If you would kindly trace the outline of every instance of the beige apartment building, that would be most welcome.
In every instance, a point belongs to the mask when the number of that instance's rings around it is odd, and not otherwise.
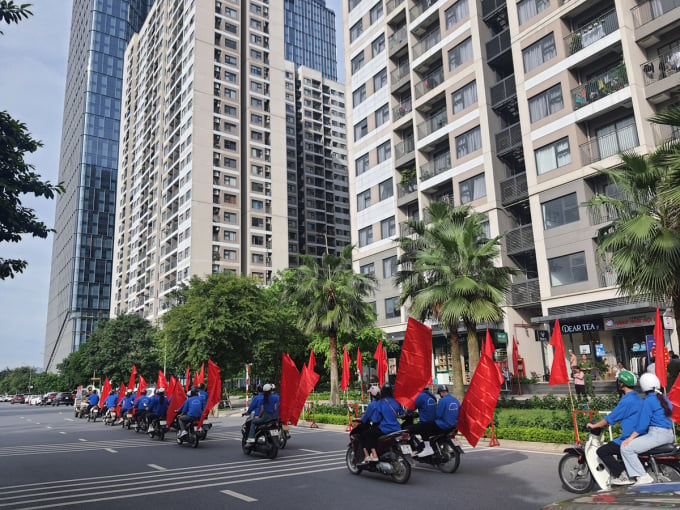
[[[516,267],[521,273],[513,279],[503,324],[480,325],[480,334],[489,325],[501,360],[516,337],[527,375],[545,376],[554,358],[548,341],[556,319],[560,321],[565,348],[613,364],[619,359],[638,372],[644,369],[648,336],[652,334],[657,303],[618,294],[612,267],[596,251],[596,233],[611,217],[590,212],[581,205],[596,193],[616,193],[616,189],[595,171],[619,164],[618,153],[630,149],[644,154],[678,133],[652,125],[645,119],[678,100],[680,77],[680,3],[676,0],[524,0],[518,1],[490,0],[345,0],[343,6],[347,82],[350,190],[354,243],[358,245],[355,263],[359,270],[376,274],[380,283],[374,301],[380,324],[394,340],[403,338],[408,311],[397,307],[399,292],[392,282],[397,254],[395,237],[406,233],[405,220],[425,217],[428,205],[435,200],[446,200],[455,205],[468,204],[488,216],[488,234],[502,236],[502,263]],[[434,325],[433,375],[441,382],[448,382],[450,352],[441,329]],[[661,303],[668,346],[677,350],[678,340],[670,334],[675,323]]]

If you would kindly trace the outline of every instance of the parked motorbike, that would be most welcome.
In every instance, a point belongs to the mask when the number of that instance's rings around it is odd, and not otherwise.
[[[265,454],[269,459],[273,459],[277,456],[279,448],[279,422],[277,419],[254,425],[252,424],[253,416],[249,416],[241,427],[242,437],[242,447],[243,451],[246,455],[250,455],[253,451]],[[255,441],[251,443],[247,443],[248,431],[251,426],[256,426]]]
[[[196,429],[196,425],[193,420],[187,427],[187,434],[183,436],[180,436],[181,433],[178,427],[177,439],[176,440],[178,445],[182,445],[184,443],[190,444],[193,448],[197,447],[200,439]]]
[[[460,464],[460,456],[464,453],[456,437],[457,431],[455,428],[440,434],[431,436],[429,441],[435,454],[424,457],[416,455],[412,457],[416,462],[431,465],[446,473],[454,473],[458,468]],[[414,418],[418,417],[418,413],[409,412],[406,416],[402,423],[403,428],[413,424]],[[410,435],[412,451],[417,449],[416,438]]]
[[[360,440],[360,435],[367,425],[359,422],[350,432],[350,441],[346,455],[346,464],[350,474],[359,475],[362,471],[377,472],[389,476],[397,483],[403,484],[408,482],[411,474],[412,452],[410,444],[410,435],[407,431],[403,430],[380,436],[378,442],[376,450],[379,458],[378,462],[363,462],[364,455]]]
[[[607,467],[599,458],[596,451],[598,447],[602,445],[600,428],[592,428],[584,446],[578,445],[564,449],[565,454],[559,462],[558,474],[565,489],[573,493],[582,494],[593,490],[596,484],[602,490],[610,489],[610,473]],[[680,446],[675,444],[667,444],[640,454],[639,457],[647,472],[657,482],[680,482]]]

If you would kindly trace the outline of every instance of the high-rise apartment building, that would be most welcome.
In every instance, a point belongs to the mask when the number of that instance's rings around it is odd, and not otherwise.
[[[469,205],[488,216],[488,234],[503,234],[501,263],[516,267],[520,274],[513,279],[503,324],[492,325],[496,347],[503,350],[515,336],[528,373],[547,374],[553,355],[547,343],[556,320],[560,320],[565,347],[610,364],[621,359],[628,367],[638,367],[654,323],[655,304],[639,296],[621,297],[611,265],[597,254],[596,232],[612,218],[605,211],[594,213],[581,205],[596,193],[616,193],[616,188],[595,170],[618,165],[620,151],[648,152],[675,133],[649,123],[647,118],[676,101],[680,74],[680,12],[675,3],[623,0],[481,0],[350,0],[344,2],[347,91],[351,94],[349,158],[353,240],[359,247],[355,263],[361,271],[374,272],[380,281],[375,303],[380,325],[396,340],[403,336],[407,315],[397,304],[399,290],[391,283],[398,254],[394,237],[408,234],[404,222],[411,218],[426,219],[428,205],[436,200]],[[441,381],[449,380],[450,354],[444,334],[435,328],[433,374]]]
[[[109,316],[112,270],[115,198],[118,164],[118,146],[121,105],[123,55],[127,41],[141,27],[152,0],[110,0],[106,2],[75,0],[73,6],[62,132],[59,179],[65,185],[65,193],[57,197],[48,310],[44,358],[45,369],[53,371],[64,357],[76,350],[94,328],[98,320]]]
[[[326,79],[337,81],[337,70],[335,12],[331,9],[327,8],[324,0],[284,0],[285,32],[285,59],[294,63],[296,67],[303,66],[320,71]]]

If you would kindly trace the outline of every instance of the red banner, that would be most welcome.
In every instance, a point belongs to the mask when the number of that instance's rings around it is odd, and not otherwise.
[[[281,388],[280,392],[279,415],[281,421],[285,424],[289,422],[296,424],[300,415],[293,416],[292,410],[295,405],[297,391],[300,384],[300,374],[288,353],[284,353],[282,363]]]
[[[385,376],[387,369],[387,362],[385,352],[385,350],[382,345],[382,339],[381,339],[375,352],[373,357],[376,361],[376,370],[379,384],[381,388],[385,381]]]
[[[351,361],[347,349],[346,345],[345,343],[343,357],[342,374],[341,387],[341,391],[345,391],[349,383],[350,375],[350,365]]]
[[[363,380],[363,374],[362,359],[362,355],[360,350],[358,347],[357,352],[357,369],[359,373],[360,377],[360,380]]]
[[[156,388],[163,388],[168,389],[168,383],[166,378],[162,371],[159,370]]]
[[[188,364],[187,366],[185,378],[185,391],[187,391],[188,393],[190,386],[190,365]]]
[[[550,374],[549,385],[567,384],[569,381],[569,376],[567,370],[564,348],[559,321],[557,318],[551,338],[550,343],[555,349],[554,353],[554,357]]]
[[[136,367],[133,363],[133,366],[129,381],[127,388],[129,389],[134,390],[136,377]]]
[[[146,391],[147,384],[144,378],[140,375],[139,378],[139,382],[138,389],[136,394],[136,398],[138,398],[143,394],[145,394],[145,389]]]
[[[680,424],[680,375],[676,379],[674,384],[667,396],[673,405],[672,410],[672,420],[679,424]]]
[[[125,385],[125,383],[121,383],[119,390],[118,396],[118,400],[116,408],[117,413],[116,413],[119,417],[120,415],[120,409],[122,401],[122,400],[126,395],[127,389]]]
[[[664,389],[667,385],[667,374],[666,359],[664,350],[665,344],[664,340],[663,325],[660,316],[659,308],[657,307],[656,311],[655,324],[653,333],[655,342],[655,373]]]
[[[185,391],[180,384],[175,384],[173,391],[170,397],[170,400],[167,412],[167,423],[168,427],[171,425],[178,411],[186,400],[187,399]]]
[[[111,387],[110,382],[107,375],[101,392],[99,407],[102,408],[104,404],[104,402],[109,395],[111,391]]]
[[[519,378],[518,365],[519,355],[518,348],[518,344],[514,336],[513,337],[513,346],[512,350],[513,360],[513,374],[517,377]]]
[[[304,407],[305,401],[315,386],[320,376],[307,366],[303,366],[302,372],[300,376],[300,381],[296,393],[295,399],[289,411],[290,415],[290,422],[295,425],[296,425]]]
[[[394,398],[401,404],[407,408],[414,409],[415,399],[431,379],[432,365],[432,328],[412,318],[409,318],[402,347],[400,360],[394,390]]]
[[[220,401],[221,395],[221,387],[220,370],[218,366],[209,359],[208,378],[207,392],[208,394],[207,402],[205,408],[201,417],[197,424],[197,429],[200,428],[203,422],[212,408]],[[204,367],[202,364],[201,372],[204,376]]]

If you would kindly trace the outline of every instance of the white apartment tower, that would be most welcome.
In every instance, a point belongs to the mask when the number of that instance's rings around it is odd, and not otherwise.
[[[642,356],[647,335],[651,335],[656,305],[638,296],[624,297],[618,293],[612,268],[597,254],[596,233],[610,219],[604,214],[592,214],[581,205],[596,193],[616,193],[615,187],[597,175],[596,168],[618,165],[621,150],[650,151],[674,133],[651,125],[646,119],[666,106],[677,103],[680,80],[680,4],[676,1],[640,0],[344,0],[343,5],[348,107],[350,199],[352,212],[352,241],[359,245],[355,263],[361,271],[374,272],[381,283],[374,299],[380,324],[394,340],[402,338],[408,316],[395,305],[400,291],[392,285],[397,250],[394,240],[408,218],[425,218],[427,207],[434,199],[469,205],[488,216],[489,235],[503,234],[502,262],[521,271],[513,280],[503,324],[489,325],[501,353],[516,336],[527,373],[546,374],[552,363],[552,350],[547,343],[557,317],[560,321],[565,347],[614,364],[618,359],[633,368]],[[448,381],[450,355],[445,336],[435,328],[433,372],[439,381]]]

